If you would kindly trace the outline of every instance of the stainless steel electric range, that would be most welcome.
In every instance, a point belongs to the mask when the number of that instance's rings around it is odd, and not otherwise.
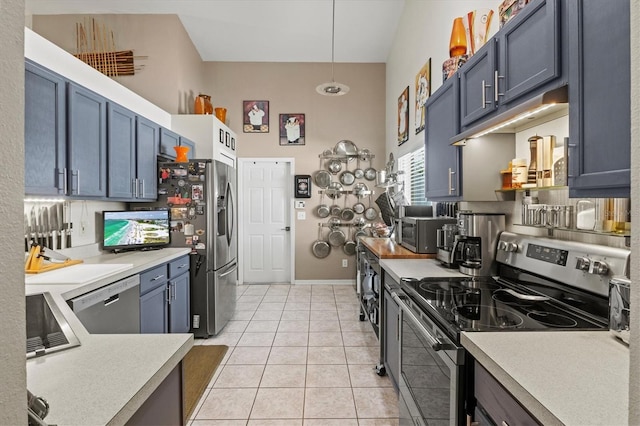
[[[424,278],[402,278],[399,288],[391,295],[400,307],[400,370],[399,379],[401,424],[440,424],[461,425],[466,423],[466,415],[473,412],[472,400],[467,393],[473,374],[470,359],[460,343],[460,332],[563,330],[608,330],[609,280],[614,276],[629,276],[629,250],[610,247],[527,236],[503,232],[497,244],[496,259],[498,266],[498,277]]]

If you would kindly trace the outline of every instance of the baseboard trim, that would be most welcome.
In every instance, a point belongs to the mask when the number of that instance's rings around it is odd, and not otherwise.
[[[297,285],[348,285],[355,286],[357,281],[348,279],[346,280],[296,280],[294,283]]]

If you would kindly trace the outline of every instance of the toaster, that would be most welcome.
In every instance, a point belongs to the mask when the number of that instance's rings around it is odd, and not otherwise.
[[[610,333],[629,345],[630,328],[630,280],[625,277],[612,277],[609,282],[609,327]]]

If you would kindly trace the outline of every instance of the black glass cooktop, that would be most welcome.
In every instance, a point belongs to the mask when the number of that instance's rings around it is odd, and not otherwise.
[[[402,279],[401,286],[405,293],[428,315],[443,326],[451,337],[458,341],[459,331],[497,331],[591,329],[607,328],[606,318],[583,311],[575,306],[585,306],[592,302],[588,296],[585,302],[572,293],[570,298],[573,306],[549,296],[538,289],[531,289],[522,284],[487,278],[460,277],[462,278],[446,278]]]

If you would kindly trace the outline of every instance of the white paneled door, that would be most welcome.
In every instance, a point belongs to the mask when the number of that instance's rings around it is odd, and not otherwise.
[[[291,163],[286,161],[262,160],[242,161],[241,171],[242,175],[240,195],[242,199],[242,208],[239,213],[242,230],[241,258],[242,280],[246,283],[291,283],[291,277],[291,211],[290,204],[292,197],[293,181],[291,175]]]

